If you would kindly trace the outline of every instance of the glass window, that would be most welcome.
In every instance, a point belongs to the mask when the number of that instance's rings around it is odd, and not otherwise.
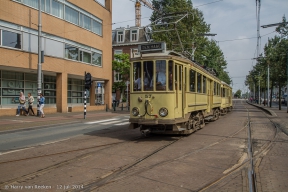
[[[123,31],[118,31],[117,34],[117,42],[123,42]]]
[[[168,64],[169,65],[168,70],[169,70],[168,72],[169,78],[168,76],[169,80],[169,90],[173,90],[173,61],[170,60]]]
[[[21,49],[21,34],[15,33],[10,31],[2,30],[2,45],[5,46],[13,48],[16,48]]]
[[[45,42],[45,51],[44,49],[45,55],[56,56],[54,57],[59,57],[63,58],[64,53],[63,44],[65,43],[61,42],[55,40],[47,39],[46,37]]]
[[[166,60],[157,60],[156,63],[156,74],[154,78],[155,78],[156,86],[156,90],[161,91],[166,90],[166,70],[167,66],[166,64]],[[152,88],[153,83],[152,81],[150,85]]]
[[[50,0],[46,0],[46,5],[45,3],[46,7],[44,8],[46,8],[46,12],[49,13],[50,13]]]
[[[24,80],[24,73],[15,72],[11,71],[2,71],[2,78],[5,79],[13,79],[20,80]]]
[[[179,90],[183,89],[182,88],[182,66],[179,66]]]
[[[38,4],[38,0],[23,0],[23,3],[27,5],[35,8],[38,9],[39,5]]]
[[[92,31],[97,34],[102,35],[102,24],[101,24],[98,22],[94,20],[92,20],[93,24],[92,27]]]
[[[133,70],[134,78],[133,76],[134,82],[134,86],[133,84],[134,89],[132,90],[137,91],[141,91],[141,85],[142,87],[141,80],[141,62],[134,62],[133,65]]]
[[[196,83],[195,80],[196,74],[195,76],[196,72],[194,70],[190,70],[190,92],[195,92]]]
[[[65,19],[68,21],[77,25],[79,24],[79,12],[67,6],[65,6]]]
[[[216,94],[216,89],[217,91],[216,82],[214,82],[214,92],[213,90],[214,94],[215,96]]]
[[[144,78],[144,91],[152,91],[153,89],[152,85],[151,87],[151,81],[153,85],[153,81],[152,79],[154,71],[153,68],[153,61],[145,61],[143,62]]]
[[[203,93],[206,93],[206,76],[203,76]]]
[[[29,34],[27,33],[23,33],[23,50],[30,52],[37,53],[38,53],[38,37],[35,35]]]
[[[45,0],[41,0],[41,11],[45,12]],[[38,5],[37,9],[39,7]]]
[[[68,78],[68,82],[67,101],[69,103],[83,103],[84,101],[83,96],[84,98],[84,80],[74,79]],[[87,97],[86,102],[89,103],[90,103],[90,99],[89,98],[90,94],[89,91],[87,91],[86,96]],[[53,94],[52,91],[51,94]]]
[[[202,93],[202,75],[199,73],[197,73],[197,91],[198,93]]]
[[[98,53],[92,52],[92,64],[100,66],[102,66],[102,55]]]
[[[63,18],[63,4],[58,2],[58,0],[52,0],[52,15],[62,18]]]
[[[87,63],[91,63],[91,53],[86,52],[82,51],[80,51],[80,61]]]
[[[72,46],[67,44],[65,44],[65,57],[69,59],[76,60],[78,60],[79,51],[78,48]]]
[[[91,18],[85,15],[80,13],[80,26],[89,30],[91,30]]]
[[[136,30],[132,30],[131,33],[131,41],[137,41],[138,39],[137,35],[138,31]]]
[[[178,74],[177,73],[178,69],[177,71],[178,66],[177,65],[173,65],[175,66],[175,71],[174,72],[175,76],[174,77],[175,87],[176,91],[178,89],[177,82],[177,78]]]

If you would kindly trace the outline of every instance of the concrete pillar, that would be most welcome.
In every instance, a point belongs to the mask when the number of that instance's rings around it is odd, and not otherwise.
[[[94,80],[93,82],[90,89],[90,106],[95,106],[95,98],[96,100],[95,95],[95,87],[96,83]]]
[[[68,77],[67,73],[57,73],[56,78],[56,102],[57,112],[66,113],[67,113],[67,89]]]

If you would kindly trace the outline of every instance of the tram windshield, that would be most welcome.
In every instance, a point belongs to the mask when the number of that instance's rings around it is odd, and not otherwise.
[[[139,62],[134,62],[133,65],[133,81],[134,79],[133,90],[136,91],[155,91],[153,90],[160,91],[166,91],[166,80],[167,68],[167,64],[166,60],[156,60],[155,62],[153,61],[143,61],[143,63]],[[172,75],[172,70],[171,73]]]

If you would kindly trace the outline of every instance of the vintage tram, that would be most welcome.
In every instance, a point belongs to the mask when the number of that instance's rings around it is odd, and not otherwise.
[[[139,55],[134,55],[131,59],[130,82],[130,124],[129,128],[134,129],[138,127],[143,134],[150,132],[152,133],[175,134],[189,134],[204,127],[207,120],[217,120],[221,114],[229,112],[232,108],[232,88],[228,85],[197,64],[178,53],[171,51],[167,51],[165,47],[165,43],[150,43],[143,45],[139,45]]]

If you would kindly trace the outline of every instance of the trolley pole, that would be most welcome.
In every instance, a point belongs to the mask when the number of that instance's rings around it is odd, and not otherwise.
[[[38,57],[37,74],[37,90],[38,94],[37,99],[38,99],[37,108],[37,116],[40,116],[40,95],[42,91],[41,92],[42,86],[42,72],[41,55],[42,46],[41,43],[42,43],[41,36],[42,25],[41,22],[41,0],[39,0],[38,3],[39,7],[38,5]]]
[[[86,119],[86,92],[87,90],[85,88],[84,95],[84,119]]]

